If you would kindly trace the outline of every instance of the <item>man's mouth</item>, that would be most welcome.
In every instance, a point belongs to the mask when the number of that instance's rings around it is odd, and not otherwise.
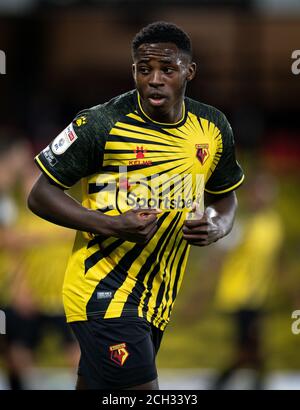
[[[151,105],[156,106],[160,106],[165,102],[166,98],[164,95],[158,94],[151,94],[148,98]]]

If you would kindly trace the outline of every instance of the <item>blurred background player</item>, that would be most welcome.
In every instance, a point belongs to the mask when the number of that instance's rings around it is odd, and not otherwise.
[[[2,129],[0,131],[0,310],[8,305],[10,296],[9,287],[10,273],[16,268],[16,257],[14,257],[13,246],[12,247],[13,236],[10,229],[16,223],[18,212],[16,201],[12,194],[13,188],[16,183],[17,175],[22,167],[21,158],[22,144],[15,138],[11,138],[13,133],[12,130]],[[4,337],[0,337],[1,351],[4,349]]]
[[[30,382],[26,381],[35,362],[35,354],[45,335],[50,335],[50,331],[55,329],[62,346],[62,355],[69,366],[73,367],[77,364],[79,352],[78,347],[65,322],[61,297],[61,291],[66,263],[72,246],[73,235],[71,231],[58,227],[36,217],[26,208],[24,199],[28,193],[36,178],[36,170],[28,160],[31,154],[29,145],[18,139],[10,138],[3,147],[0,161],[2,173],[1,186],[1,203],[0,207],[1,221],[1,261],[7,261],[1,265],[2,290],[1,307],[5,305],[6,319],[6,341],[4,347],[4,358],[10,389],[17,389],[30,388]]]
[[[221,372],[214,385],[214,389],[222,389],[236,370],[243,367],[249,367],[255,370],[253,388],[258,389],[263,388],[264,356],[262,349],[262,337],[263,317],[266,312],[266,303],[270,288],[275,274],[278,269],[278,257],[283,238],[283,228],[281,219],[274,205],[277,193],[277,188],[273,178],[265,172],[252,177],[247,185],[245,203],[245,214],[244,219],[240,221],[230,237],[223,243],[230,248],[223,262],[220,278],[216,293],[216,305],[222,312],[231,314],[234,322],[234,328],[236,339],[232,362]]]

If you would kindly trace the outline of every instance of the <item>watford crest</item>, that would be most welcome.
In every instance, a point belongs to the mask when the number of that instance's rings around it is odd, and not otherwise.
[[[202,165],[205,163],[208,158],[210,154],[209,153],[209,145],[207,144],[195,144],[195,148],[197,149],[196,155],[198,159]]]
[[[123,366],[129,355],[128,351],[126,347],[126,343],[121,343],[121,344],[110,346],[111,358],[112,361],[121,366]]]

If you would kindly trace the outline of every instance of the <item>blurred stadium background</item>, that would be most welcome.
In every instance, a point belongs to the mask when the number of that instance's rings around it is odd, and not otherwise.
[[[272,209],[281,221],[281,239],[270,272],[262,275],[260,285],[268,288],[266,295],[255,307],[263,312],[262,340],[261,345],[266,389],[300,389],[300,335],[292,334],[292,312],[300,308],[299,215],[300,117],[300,76],[292,73],[292,51],[300,49],[300,3],[296,0],[209,0],[156,0],[148,1],[102,0],[0,0],[0,49],[6,53],[6,75],[0,75],[0,141],[19,137],[31,151],[31,157],[47,144],[67,125],[79,110],[105,101],[132,88],[130,42],[135,33],[144,25],[157,20],[164,20],[176,23],[189,33],[193,41],[194,59],[198,65],[198,75],[188,88],[188,95],[220,109],[225,112],[232,125],[236,139],[238,157],[246,172],[246,183],[237,191],[240,202],[238,216],[241,221],[248,212],[247,181],[262,173],[271,177],[277,193],[272,203]],[[181,292],[177,300],[171,322],[166,332],[158,358],[158,367],[161,377],[161,388],[188,389],[211,389],[215,377],[227,364],[234,353],[236,332],[232,317],[217,306],[216,295],[229,247],[216,244],[206,249],[193,249]],[[58,334],[49,330],[37,349],[34,367],[27,379],[27,387],[34,389],[72,389],[74,384],[74,372],[62,349]],[[26,227],[14,254],[5,241],[0,242],[1,285],[0,310],[6,304],[17,262],[22,264],[22,243],[26,242]],[[20,150],[16,182],[9,184],[9,196],[14,198],[17,213],[24,212],[24,195],[20,193],[20,186],[29,163],[24,150]],[[245,365],[227,384],[227,388],[246,389],[251,387],[253,371]],[[0,389],[8,388],[5,373],[5,360],[3,353],[0,358]],[[6,222],[8,209],[2,206],[2,231],[6,233],[17,226],[12,222]],[[12,164],[0,151],[2,180]],[[5,196],[8,192],[0,186],[0,195]],[[31,249],[38,253],[39,247],[36,242]],[[226,240],[232,245],[234,238]]]

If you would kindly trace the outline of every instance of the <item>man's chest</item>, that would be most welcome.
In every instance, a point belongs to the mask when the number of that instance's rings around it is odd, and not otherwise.
[[[216,156],[220,151],[222,144],[222,138],[219,130],[212,122],[189,113],[186,121],[181,127],[175,128],[164,128],[142,122],[132,123],[126,123],[126,118],[122,121],[116,123],[111,129],[107,137],[104,149],[103,162],[102,166],[103,170],[116,169],[119,167],[126,167],[128,172],[141,172],[147,175],[167,173],[171,175],[176,174],[185,170],[189,173],[200,173],[206,175],[211,166],[216,159]]]
[[[139,122],[135,123],[123,121],[117,122],[111,129],[107,136],[103,156],[103,162],[99,174],[93,176],[90,182],[96,188],[98,208],[105,209],[107,205],[114,204],[114,209],[123,211],[129,208],[137,206],[146,207],[158,207],[162,209],[176,209],[191,208],[193,201],[203,195],[204,187],[212,164],[217,160],[221,149],[222,139],[219,131],[214,124],[190,114],[182,127],[174,128],[162,128]]]

